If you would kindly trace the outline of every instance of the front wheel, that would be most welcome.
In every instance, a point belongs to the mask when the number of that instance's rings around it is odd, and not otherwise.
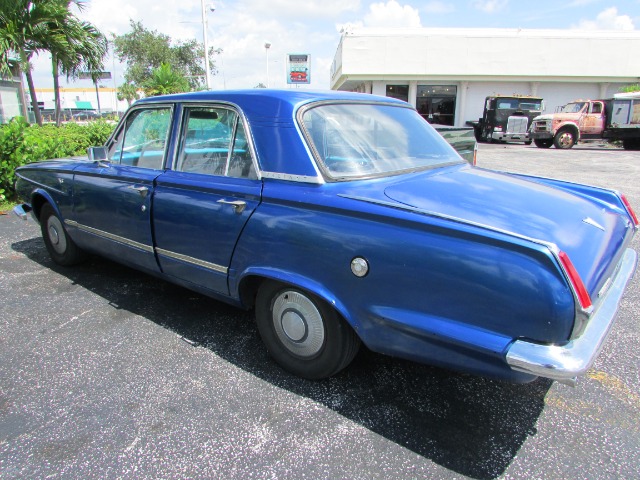
[[[553,142],[555,147],[559,149],[569,149],[573,147],[576,141],[576,137],[573,131],[568,129],[564,129],[559,131],[554,138]]]
[[[623,139],[622,143],[625,150],[640,150],[640,139]]]
[[[537,148],[549,148],[553,145],[553,140],[551,139],[534,139],[533,141]]]
[[[43,205],[40,214],[40,222],[43,239],[48,252],[51,258],[59,265],[68,266],[76,264],[82,261],[85,257],[84,251],[79,248],[67,233],[62,222],[51,205],[47,203]]]
[[[268,281],[260,287],[256,300],[256,322],[262,339],[271,355],[279,365],[289,372],[307,379],[322,379],[336,374],[350,363],[358,351],[360,340],[351,328],[336,311],[315,295],[285,284]]]

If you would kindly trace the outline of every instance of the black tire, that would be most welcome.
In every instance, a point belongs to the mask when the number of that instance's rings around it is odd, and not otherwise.
[[[628,150],[637,151],[635,150],[640,150],[640,139],[623,139],[622,141],[623,149]]]
[[[256,300],[256,320],[259,332],[270,354],[279,365],[289,372],[304,378],[315,380],[330,377],[346,367],[352,361],[358,350],[360,343],[358,336],[336,311],[316,296],[301,289],[277,282],[267,281],[259,288]]]
[[[49,203],[45,203],[42,207],[40,214],[40,222],[43,239],[48,252],[53,261],[58,264],[64,266],[70,266],[79,263],[85,259],[86,255],[84,251],[79,248],[69,236],[65,229],[62,221],[57,215],[54,209]]]
[[[553,142],[555,148],[562,149],[570,149],[575,145],[576,141],[576,135],[574,131],[570,129],[565,129],[560,130],[555,136]]]
[[[523,143],[528,146],[532,144],[532,140],[528,140]]]
[[[537,148],[550,148],[553,144],[553,140],[551,139],[534,139],[533,141]]]

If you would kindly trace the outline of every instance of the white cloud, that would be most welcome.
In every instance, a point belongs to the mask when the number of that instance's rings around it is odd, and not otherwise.
[[[474,8],[482,11],[486,13],[495,13],[499,11],[504,9],[508,4],[509,0],[473,0],[471,3]]]
[[[450,13],[455,11],[455,7],[450,3],[446,3],[441,1],[432,1],[427,3],[423,8],[425,12],[433,14],[441,14]]]
[[[618,15],[618,11],[616,7],[611,7],[604,10],[598,14],[595,20],[582,19],[577,26],[573,27],[588,30],[634,30],[635,28],[634,23],[631,17],[627,15]]]
[[[396,0],[390,0],[386,3],[374,3],[369,6],[369,11],[364,18],[364,25],[368,27],[420,27],[421,23],[418,10],[408,5],[401,6]]]

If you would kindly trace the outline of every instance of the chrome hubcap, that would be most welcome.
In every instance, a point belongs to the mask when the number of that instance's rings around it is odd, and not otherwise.
[[[64,254],[67,248],[65,234],[64,236],[63,228],[61,223],[57,217],[51,216],[48,221],[48,234],[50,242],[55,252],[59,254]]]
[[[275,331],[281,343],[293,354],[304,357],[309,357],[318,353],[323,346],[325,334],[322,316],[312,301],[300,292],[294,291],[283,291],[276,298],[273,304],[272,318]]]

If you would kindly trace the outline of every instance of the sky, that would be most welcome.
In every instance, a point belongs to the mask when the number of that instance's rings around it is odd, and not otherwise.
[[[287,53],[306,53],[311,55],[311,89],[330,89],[329,69],[340,40],[340,31],[347,27],[391,27],[400,29],[410,27],[441,28],[445,27],[482,28],[640,30],[640,0],[538,0],[534,2],[522,0],[385,0],[379,1],[357,0],[204,0],[207,12],[209,46],[222,49],[222,53],[214,58],[218,71],[212,78],[212,89],[254,88],[261,83],[273,88],[286,88],[285,59]],[[147,28],[169,35],[174,41],[194,39],[203,41],[202,0],[85,0],[85,7],[77,16],[92,23],[108,36],[126,34],[130,29],[130,19],[141,22]],[[50,57],[42,55],[34,60],[34,77],[38,88],[52,88]],[[114,79],[105,81],[103,85],[109,87],[122,84],[125,67],[110,57],[105,62],[105,69],[114,73]],[[92,86],[88,80],[67,84],[62,77],[62,86]],[[515,57],[522,59],[522,52],[514,52]],[[267,42],[271,44],[269,50],[264,49]]]

